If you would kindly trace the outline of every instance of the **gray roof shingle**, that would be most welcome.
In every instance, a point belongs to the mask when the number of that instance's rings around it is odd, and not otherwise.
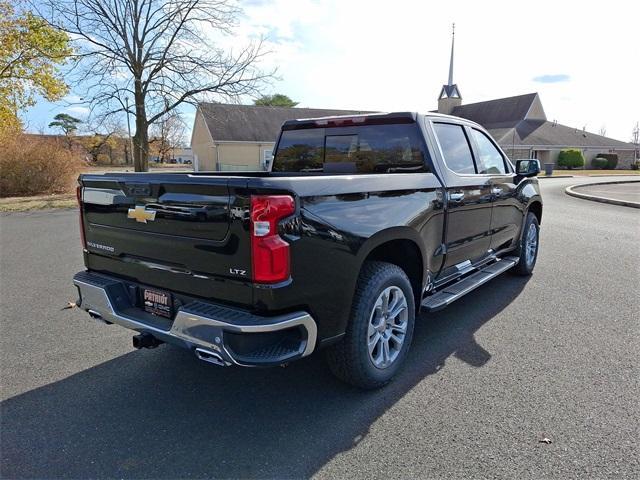
[[[576,129],[560,124],[548,121],[537,93],[522,95],[463,105],[454,108],[452,114],[478,123],[485,127],[502,147],[514,146],[577,147],[601,147],[627,149],[634,149],[632,144]]]
[[[545,119],[537,92],[535,93],[522,95],[463,105],[458,106],[453,109],[452,115],[462,117],[480,124],[486,127],[489,125],[524,120],[528,115],[530,111],[535,110],[538,118]],[[537,111],[537,106],[539,106],[540,112]]]
[[[546,146],[569,147],[603,147],[623,149],[635,149],[633,144],[606,137],[545,120],[523,120],[518,122],[514,122],[509,126],[504,125],[487,129],[500,145],[504,147],[514,146]]]
[[[214,141],[274,142],[275,142],[284,121],[292,119],[299,119],[341,115],[372,113],[363,111],[323,109],[278,107],[206,103],[200,103],[199,107]]]

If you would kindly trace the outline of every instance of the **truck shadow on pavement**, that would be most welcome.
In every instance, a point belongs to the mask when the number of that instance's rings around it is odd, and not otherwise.
[[[319,354],[285,368],[263,369],[219,369],[199,361],[189,352],[166,346],[150,351],[135,351],[50,384],[6,400],[1,406],[2,436],[2,477],[17,478],[201,478],[205,477],[286,478],[310,476],[339,453],[350,449],[366,436],[371,425],[420,381],[446,367],[446,360],[452,355],[474,367],[481,367],[491,360],[491,354],[475,341],[474,333],[509,305],[526,286],[527,278],[510,277],[496,279],[442,311],[420,319],[417,325],[412,349],[404,369],[395,382],[381,391],[363,392],[347,386],[332,378]]]

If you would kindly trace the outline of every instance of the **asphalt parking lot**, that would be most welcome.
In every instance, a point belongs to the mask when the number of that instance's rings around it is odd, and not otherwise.
[[[503,275],[435,315],[421,317],[406,368],[395,383],[378,392],[362,392],[341,384],[329,374],[320,355],[278,369],[220,369],[199,361],[188,352],[167,346],[153,350],[133,351],[130,331],[93,322],[81,311],[60,309],[76,296],[70,277],[82,268],[76,211],[52,211],[0,216],[0,274],[1,472],[2,478],[294,478],[314,476],[321,478],[488,478],[638,478],[640,474],[640,248],[640,216],[635,209],[580,200],[563,194],[566,186],[594,179],[541,179],[544,201],[540,260],[531,279]]]

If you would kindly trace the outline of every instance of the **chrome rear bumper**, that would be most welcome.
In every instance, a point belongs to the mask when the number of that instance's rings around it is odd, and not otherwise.
[[[73,282],[79,290],[80,298],[79,307],[86,311],[94,318],[140,332],[148,332],[159,340],[193,350],[200,359],[207,361],[220,357],[222,361],[215,364],[250,366],[262,366],[282,364],[311,354],[315,349],[317,337],[317,327],[312,317],[307,312],[295,312],[274,317],[265,317],[254,315],[248,312],[202,301],[192,301],[179,307],[172,322],[167,321],[167,330],[150,321],[153,316],[136,307],[129,294],[132,284],[111,276],[84,271],[74,275]],[[252,336],[254,341],[261,335],[268,337],[266,343],[255,350],[238,352],[232,344]],[[206,352],[212,353],[212,357],[207,357]]]

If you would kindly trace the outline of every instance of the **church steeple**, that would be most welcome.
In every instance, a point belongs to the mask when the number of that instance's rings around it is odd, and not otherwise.
[[[453,76],[454,54],[455,32],[455,23],[453,23],[452,26],[452,43],[451,48],[450,63],[449,70],[448,85],[452,85],[453,83]]]
[[[454,50],[455,40],[455,22],[452,26],[452,37],[450,61],[449,70],[448,83],[442,86],[438,100],[438,112],[443,113],[450,114],[456,106],[461,105],[462,98],[457,85],[453,83]]]

